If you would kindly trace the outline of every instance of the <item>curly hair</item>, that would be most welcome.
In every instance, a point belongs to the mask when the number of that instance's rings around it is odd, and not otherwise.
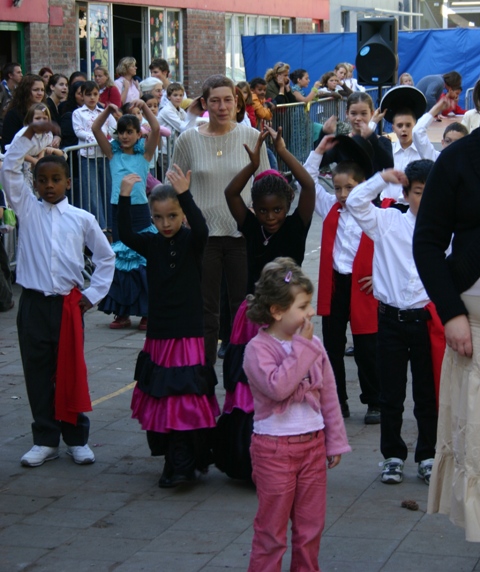
[[[285,73],[290,71],[290,65],[286,63],[281,62],[277,62],[274,66],[273,68],[268,69],[266,73],[265,74],[265,81],[269,82],[273,79],[275,79],[277,75]]]
[[[22,79],[17,88],[14,90],[12,99],[9,105],[8,110],[16,108],[24,117],[32,103],[31,98],[31,92],[35,82],[41,82],[42,86],[45,86],[43,79],[39,76],[34,74],[26,74]],[[46,96],[44,92],[43,102],[46,102]]]
[[[255,295],[247,295],[247,316],[252,322],[262,325],[271,325],[274,321],[271,311],[272,306],[281,311],[286,311],[292,305],[299,290],[311,295],[314,289],[311,281],[293,259],[286,257],[278,257],[272,262],[265,264],[260,277],[255,286]]]
[[[268,171],[271,173],[254,180],[251,191],[251,197],[254,208],[257,202],[266,196],[274,195],[286,201],[288,208],[289,209],[294,197],[294,192],[284,177],[280,173],[276,174],[274,172]]]

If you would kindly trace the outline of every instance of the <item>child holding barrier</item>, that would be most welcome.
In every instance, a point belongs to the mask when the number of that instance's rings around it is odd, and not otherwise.
[[[312,179],[297,160],[286,148],[280,127],[278,133],[266,126],[264,133],[259,134],[254,151],[245,146],[251,162],[235,176],[225,190],[228,207],[246,241],[248,274],[247,293],[251,294],[264,266],[278,256],[286,255],[294,259],[298,265],[303,262],[307,234],[309,230],[315,202],[315,193]],[[258,326],[246,319],[246,300],[236,313],[229,345],[224,360],[224,382],[227,392],[222,416],[219,421],[217,434],[216,465],[232,478],[251,479],[251,468],[249,450],[252,428],[253,402],[247,379],[242,368],[244,349],[247,342],[257,334]],[[268,170],[257,175],[252,186],[253,214],[248,208],[241,195],[243,188],[260,164],[260,153],[263,142],[270,133],[277,152],[297,180],[301,189],[298,206],[291,215],[287,216],[293,197],[293,191],[284,177],[278,171]]]
[[[203,315],[203,302],[201,290],[202,257],[208,236],[208,227],[190,192],[190,170],[185,176],[177,165],[166,175],[172,184],[153,188],[149,200],[152,219],[158,233],[133,231],[131,214],[131,197],[135,185],[142,183],[137,174],[129,174],[122,179],[118,206],[119,212],[119,232],[121,241],[147,260],[147,278],[149,297],[149,316],[146,341],[137,361],[135,376],[137,383],[132,396],[132,417],[138,419],[143,429],[147,431],[147,440],[153,456],[165,455],[165,465],[158,484],[163,489],[196,480],[195,468],[205,472],[210,462],[209,443],[210,429],[215,427],[215,418],[219,411],[214,391],[216,378],[213,366],[205,366]],[[182,225],[186,215],[190,228]]]
[[[248,318],[261,327],[255,338],[247,345],[244,364],[254,399],[255,414],[251,450],[254,480],[258,498],[258,508],[254,523],[254,533],[249,572],[267,571],[280,572],[282,559],[287,547],[287,529],[289,518],[292,522],[292,553],[290,570],[319,571],[318,558],[321,534],[324,528],[326,509],[326,467],[333,468],[339,464],[342,454],[350,451],[337,397],[333,372],[322,344],[314,334],[312,300],[313,284],[290,258],[277,258],[265,266],[255,288],[255,294],[248,297]]]
[[[115,105],[109,104],[98,117],[92,126],[93,133],[102,151],[110,161],[110,169],[112,176],[112,221],[113,249],[116,255],[114,279],[109,293],[99,306],[99,309],[107,314],[114,314],[116,319],[108,326],[112,329],[122,329],[131,326],[130,315],[141,316],[139,330],[146,330],[148,302],[145,267],[146,260],[123,244],[119,238],[117,219],[117,208],[121,182],[124,176],[134,171],[141,177],[134,187],[131,200],[131,213],[133,227],[136,232],[156,232],[151,222],[146,193],[146,182],[149,170],[149,165],[158,145],[159,127],[157,120],[143,100],[131,101],[132,108],[137,108],[144,113],[151,128],[151,132],[145,144],[141,137],[141,129],[139,119],[134,115],[123,115],[119,120],[117,126],[117,138],[109,142],[102,129],[104,124],[118,109]]]

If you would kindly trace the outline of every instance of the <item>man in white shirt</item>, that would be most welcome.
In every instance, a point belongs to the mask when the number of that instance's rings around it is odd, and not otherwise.
[[[55,123],[42,122],[31,124],[22,136],[12,143],[6,154],[0,177],[9,202],[22,223],[19,238],[17,269],[17,281],[23,288],[17,319],[19,342],[28,396],[33,418],[32,428],[34,447],[21,458],[22,465],[31,467],[40,466],[46,461],[58,458],[60,436],[67,445],[67,452],[77,464],[89,464],[96,460],[88,445],[89,421],[82,411],[91,410],[83,350],[82,315],[107,294],[113,278],[115,256],[93,215],[70,205],[65,194],[70,185],[68,166],[63,157],[48,155],[38,161],[34,175],[34,186],[42,200],[38,200],[24,180],[22,169],[24,156],[31,153],[33,134],[56,131]],[[91,250],[95,270],[88,287],[82,293],[84,258],[83,252],[85,247]]]
[[[379,173],[353,189],[346,201],[347,208],[365,233],[374,241],[373,284],[374,295],[379,301],[378,358],[380,377],[381,430],[381,451],[384,458],[381,481],[388,484],[397,484],[403,480],[403,467],[409,451],[401,436],[402,419],[407,381],[407,364],[411,362],[414,413],[417,420],[418,438],[415,453],[415,460],[418,464],[418,477],[429,483],[435,451],[437,420],[436,401],[429,322],[434,316],[434,310],[418,274],[413,257],[412,244],[415,222],[425,183],[433,161],[415,161],[406,167],[405,173],[397,170],[389,170]],[[405,201],[410,205],[408,211],[403,214],[396,208],[383,209],[376,208],[372,202],[388,183],[402,184]]]

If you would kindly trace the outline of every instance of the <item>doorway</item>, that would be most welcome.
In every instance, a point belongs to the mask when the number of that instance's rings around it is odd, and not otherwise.
[[[144,26],[143,21],[145,11],[142,7],[125,5],[113,4],[113,32],[114,44],[113,48],[114,56],[114,69],[122,57],[130,56],[135,58],[137,66],[137,75],[142,79],[149,75],[146,69],[148,66],[144,47],[147,42],[142,39]]]

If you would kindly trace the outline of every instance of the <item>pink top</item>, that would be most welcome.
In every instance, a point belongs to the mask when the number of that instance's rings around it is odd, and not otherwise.
[[[254,420],[265,419],[274,413],[282,413],[290,403],[300,403],[306,401],[314,410],[322,413],[325,425],[326,451],[327,455],[337,455],[351,451],[348,441],[338,399],[333,371],[322,343],[315,335],[312,341],[296,334],[292,340],[292,350],[290,354],[267,333],[264,329],[260,329],[258,334],[248,344],[245,350],[244,369],[248,379],[254,400]]]

